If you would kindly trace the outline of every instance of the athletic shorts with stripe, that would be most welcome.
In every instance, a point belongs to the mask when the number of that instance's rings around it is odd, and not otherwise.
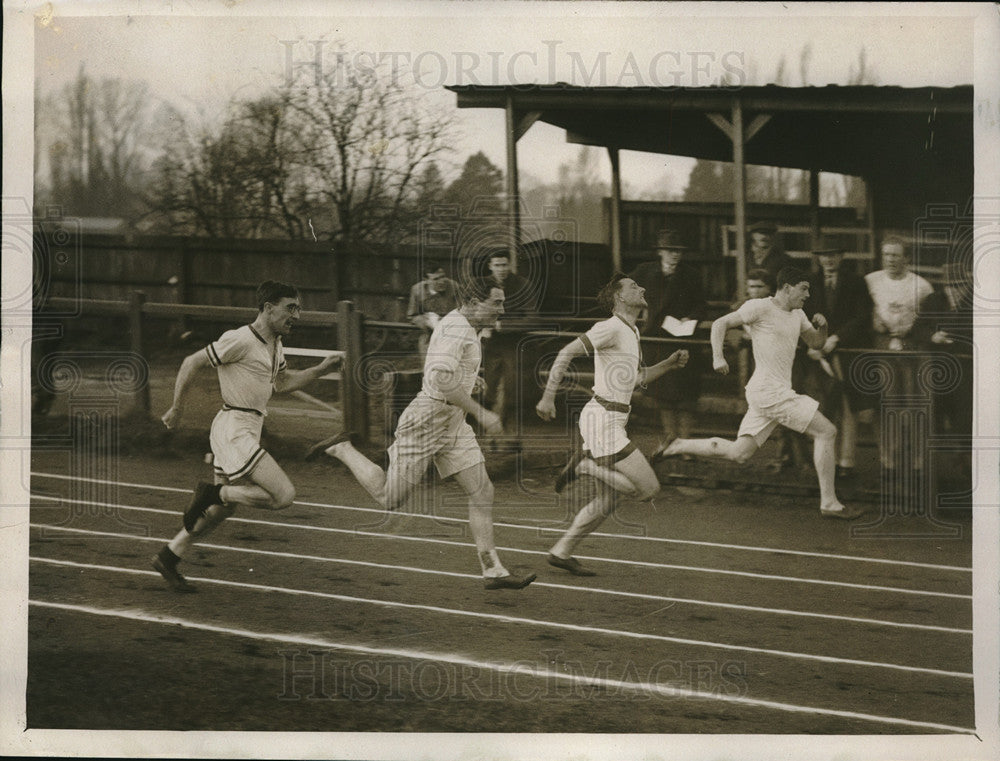
[[[211,426],[210,440],[214,461],[216,479],[223,478],[225,483],[232,483],[251,474],[266,452],[259,444],[263,425],[263,416],[251,412],[229,409],[219,410]]]

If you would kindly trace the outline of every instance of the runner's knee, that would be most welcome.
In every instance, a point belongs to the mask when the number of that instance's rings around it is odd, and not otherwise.
[[[296,495],[294,487],[291,483],[282,486],[272,493],[272,504],[271,509],[278,510],[282,510],[292,505],[295,499]]]
[[[818,417],[812,421],[815,438],[819,439],[834,440],[837,434],[837,428],[833,423],[824,417]]]

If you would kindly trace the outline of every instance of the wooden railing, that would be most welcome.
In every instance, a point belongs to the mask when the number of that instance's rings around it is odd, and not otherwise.
[[[144,293],[135,290],[127,302],[104,300],[88,300],[49,298],[46,307],[56,313],[78,313],[82,316],[108,316],[124,318],[129,323],[129,350],[137,356],[147,357],[144,323],[146,317],[173,318],[193,318],[237,324],[253,322],[259,310],[249,308],[146,302]],[[309,327],[337,327],[338,349],[343,352],[343,363],[341,369],[342,397],[345,429],[355,431],[365,440],[369,434],[368,395],[361,382],[361,366],[363,350],[363,315],[355,310],[352,301],[340,301],[335,312],[306,311],[301,313],[298,324]],[[147,413],[152,412],[148,384],[139,389],[136,401],[140,409]]]
[[[340,377],[344,428],[357,432],[364,441],[369,439],[369,385],[365,381],[365,360],[377,355],[377,351],[365,354],[367,330],[414,332],[420,330],[410,323],[369,320],[348,301],[339,301],[336,312],[302,311],[298,324],[305,327],[335,327],[337,331],[337,351],[343,355]],[[130,352],[146,358],[148,349],[144,327],[146,318],[191,318],[235,324],[252,322],[259,312],[253,308],[146,302],[144,293],[137,291],[126,301],[49,298],[45,306],[54,313],[87,316],[109,316],[128,320]],[[590,317],[561,317],[548,320],[540,317],[530,321],[509,321],[505,329],[511,333],[546,339],[567,341],[576,333],[586,331],[596,320]],[[732,391],[739,396],[747,379],[748,346],[729,347],[735,349],[739,356]],[[675,338],[642,338],[643,344],[710,346],[706,338],[683,337]],[[863,354],[880,354],[926,356],[928,351],[883,352],[869,349],[838,349],[839,354],[853,358]],[[146,413],[151,412],[148,383],[137,392],[136,403]],[[958,351],[943,347],[939,350],[955,354],[964,361],[972,361],[966,347],[957,346]],[[703,321],[698,324],[699,330],[710,328],[711,322]]]

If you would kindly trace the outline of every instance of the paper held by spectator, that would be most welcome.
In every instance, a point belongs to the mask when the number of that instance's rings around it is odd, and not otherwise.
[[[662,328],[673,336],[693,336],[697,325],[697,320],[693,319],[683,320],[679,320],[671,316],[667,316],[662,323]]]

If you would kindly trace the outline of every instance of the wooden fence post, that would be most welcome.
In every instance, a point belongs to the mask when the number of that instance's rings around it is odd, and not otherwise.
[[[132,291],[130,296],[129,307],[130,352],[139,358],[146,364],[143,343],[143,320],[142,313],[146,298],[145,292],[139,291]],[[150,392],[147,372],[147,379],[135,391],[135,403],[144,413],[149,414],[151,410]]]
[[[361,382],[361,362],[363,350],[363,315],[355,310],[352,301],[339,301],[337,307],[338,345],[345,353],[342,370],[342,401],[344,412],[344,428],[358,434],[362,440],[367,442],[369,434],[368,425],[368,391]]]

